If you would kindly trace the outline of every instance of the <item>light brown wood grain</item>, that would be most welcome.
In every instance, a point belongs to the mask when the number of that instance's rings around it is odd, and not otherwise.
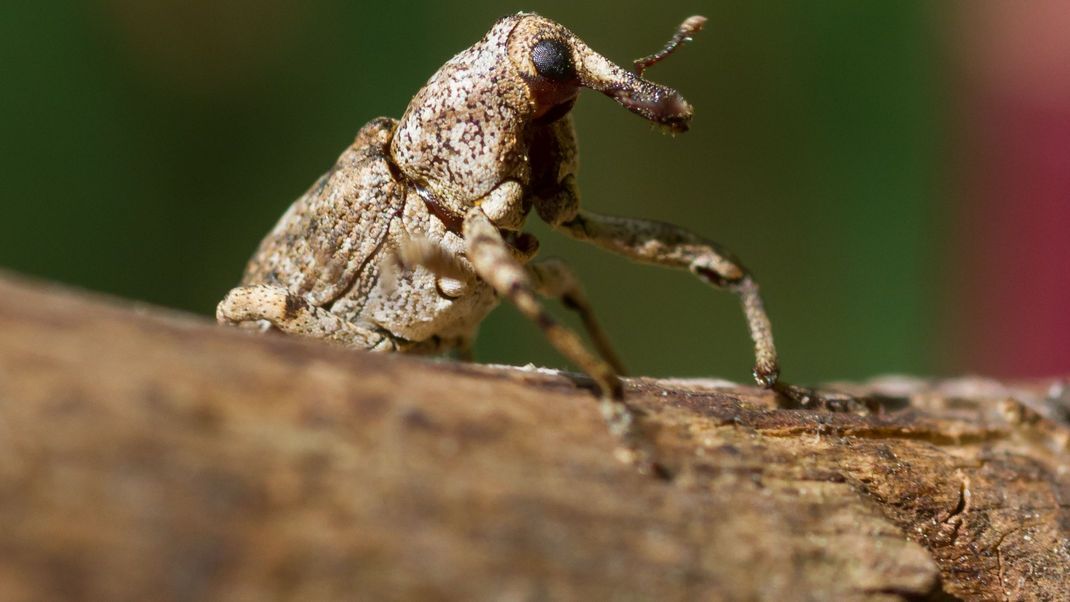
[[[1002,383],[977,378],[938,381],[897,378],[837,387],[854,395],[876,395],[883,409],[870,415],[780,409],[769,392],[706,381],[627,380],[627,400],[641,410],[671,481],[644,476],[614,458],[614,446],[585,381],[569,375],[446,363],[352,351],[276,336],[261,336],[215,326],[210,320],[35,284],[9,276],[0,280],[0,600],[549,599],[767,600],[1070,599],[1070,460],[1067,401],[1050,382]]]

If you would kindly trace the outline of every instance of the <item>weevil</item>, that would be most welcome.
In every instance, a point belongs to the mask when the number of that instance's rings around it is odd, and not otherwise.
[[[520,13],[498,20],[483,39],[446,62],[415,95],[400,119],[378,118],[367,123],[331,169],[288,209],[249,261],[239,287],[231,290],[217,307],[217,320],[318,338],[373,351],[468,354],[480,322],[504,297],[538,325],[556,349],[591,377],[601,393],[602,410],[614,432],[625,437],[632,429],[634,417],[622,400],[622,368],[575,277],[561,261],[533,261],[539,242],[522,228],[531,210],[557,231],[637,261],[688,270],[704,282],[738,294],[755,348],[754,377],[762,387],[777,387],[778,365],[770,324],[755,280],[735,257],[720,246],[678,226],[648,220],[600,215],[580,208],[576,179],[578,150],[570,112],[582,87],[603,93],[632,112],[675,133],[687,131],[693,108],[675,89],[644,79],[643,70],[668,56],[706,21],[698,16],[686,19],[664,50],[635,62],[633,73],[598,54],[562,25],[532,13]],[[545,311],[539,297],[556,299],[578,313],[598,353],[590,352],[579,336]]]

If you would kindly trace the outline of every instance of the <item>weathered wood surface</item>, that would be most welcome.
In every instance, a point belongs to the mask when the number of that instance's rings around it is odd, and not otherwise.
[[[42,287],[7,278],[0,281],[0,600],[553,599],[763,600],[1070,599],[1070,438],[1067,401],[1050,382],[1003,384],[977,379],[930,382],[896,378],[840,389],[882,396],[883,411],[870,415],[777,409],[773,396],[755,389],[704,381],[628,380],[628,400],[644,411],[660,457],[675,477],[668,481],[648,477],[619,462],[591,395],[574,377],[533,371],[448,364],[346,351],[324,345],[222,329],[203,319]]]

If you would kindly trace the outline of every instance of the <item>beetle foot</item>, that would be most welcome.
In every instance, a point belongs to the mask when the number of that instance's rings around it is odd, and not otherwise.
[[[875,405],[872,400],[857,397],[834,391],[820,391],[810,388],[781,382],[777,382],[770,387],[778,394],[778,403],[782,409],[792,409],[819,410],[834,412],[862,413],[867,414],[879,409],[879,404]]]

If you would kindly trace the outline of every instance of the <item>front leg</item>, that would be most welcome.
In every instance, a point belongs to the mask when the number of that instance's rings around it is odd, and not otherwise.
[[[778,361],[770,324],[756,283],[744,267],[729,253],[714,243],[707,241],[684,229],[670,224],[638,219],[604,216],[580,210],[570,219],[558,223],[555,227],[573,237],[641,262],[687,269],[709,284],[735,292],[739,296],[755,348],[755,361],[754,376],[759,385],[768,388],[776,388],[779,375]]]
[[[539,303],[534,286],[524,266],[515,259],[495,226],[480,208],[473,208],[465,215],[463,233],[468,250],[468,258],[479,276],[501,295],[513,302],[520,312],[537,324],[557,350],[591,377],[598,387],[602,403],[602,413],[614,434],[633,444],[635,419],[631,411],[623,402],[623,386],[620,379],[610,366],[588,351],[575,333],[559,323]]]

